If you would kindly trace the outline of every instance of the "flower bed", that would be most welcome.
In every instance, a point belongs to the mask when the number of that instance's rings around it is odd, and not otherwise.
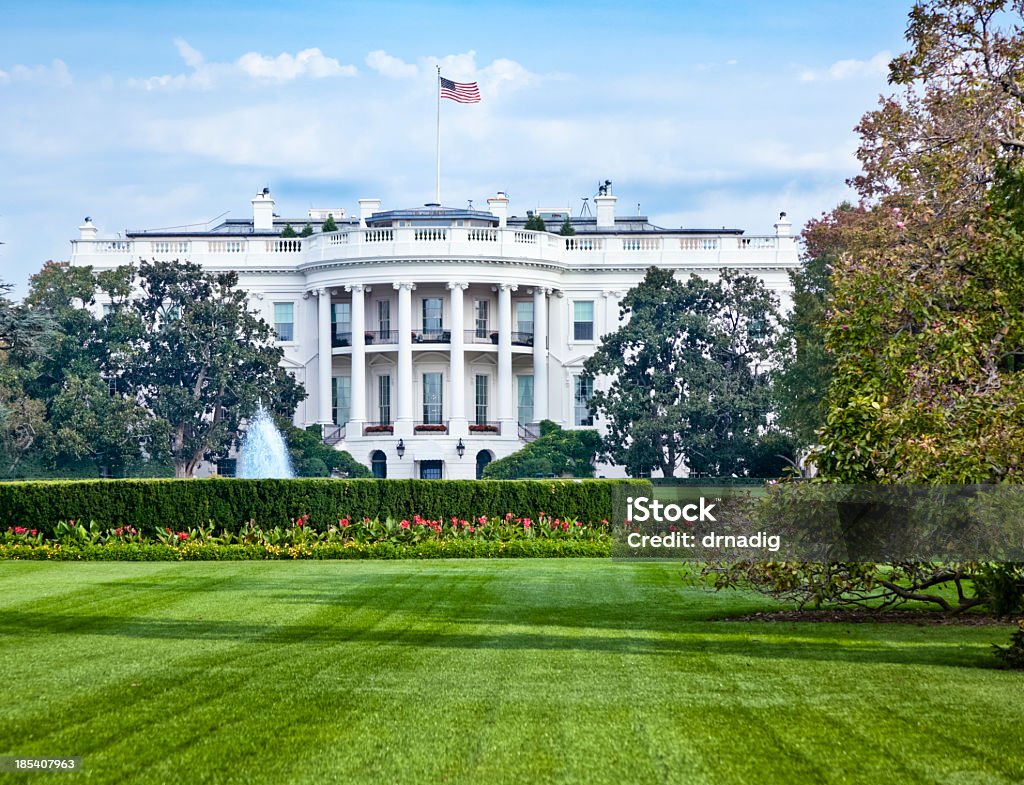
[[[95,522],[59,521],[49,539],[36,530],[10,526],[0,537],[0,558],[47,560],[184,560],[405,558],[606,557],[611,555],[611,536],[607,520],[591,523],[541,514],[537,519],[509,514],[499,517],[429,519],[416,515],[409,519],[381,518],[353,520],[345,517],[325,528],[317,529],[305,514],[282,526],[262,528],[250,521],[235,532],[210,526],[179,531],[166,527],[147,537],[131,526],[105,527]]]

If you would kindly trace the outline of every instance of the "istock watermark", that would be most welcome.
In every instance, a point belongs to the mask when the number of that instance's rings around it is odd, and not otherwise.
[[[621,560],[683,560],[706,561],[764,560],[905,562],[910,561],[1024,561],[1024,488],[1018,486],[845,486],[809,483],[704,486],[652,484],[650,494],[637,493],[637,488],[617,489],[613,498],[614,529],[613,558]]]

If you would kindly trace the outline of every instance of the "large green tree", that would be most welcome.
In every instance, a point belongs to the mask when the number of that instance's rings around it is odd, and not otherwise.
[[[774,361],[778,326],[778,301],[759,279],[723,270],[716,281],[694,275],[682,282],[668,270],[650,267],[642,283],[626,294],[621,307],[622,327],[604,338],[595,354],[584,363],[590,377],[607,377],[607,388],[594,391],[590,410],[606,419],[608,431],[601,450],[605,459],[624,465],[632,476],[644,475],[655,469],[670,478],[684,464],[691,472],[722,476],[750,474],[750,453],[768,427],[770,407],[769,369]]]
[[[1020,248],[1021,154],[1024,149],[1024,5],[993,0],[935,0],[914,4],[906,31],[910,49],[891,62],[889,79],[899,90],[860,123],[862,175],[854,181],[868,206],[862,217],[844,228],[845,249],[834,263],[832,303],[827,316],[827,343],[836,361],[817,463],[828,478],[848,482],[965,482],[1020,481],[1024,432],[1024,393],[1016,359],[1024,350],[1024,294]]]
[[[549,420],[540,422],[541,436],[510,455],[489,463],[482,474],[485,479],[516,479],[567,475],[578,478],[594,477],[594,461],[600,447],[601,440],[596,432],[588,429],[566,430]]]
[[[251,415],[260,401],[281,415],[290,416],[306,393],[279,364],[283,351],[274,344],[271,326],[248,308],[247,293],[237,287],[236,273],[208,273],[190,262],[144,262],[137,268],[128,268],[105,280],[103,285],[115,305],[108,317],[110,343],[106,371],[161,424],[167,435],[167,450],[174,462],[176,477],[191,477],[201,461],[225,454],[237,442],[239,419]]]

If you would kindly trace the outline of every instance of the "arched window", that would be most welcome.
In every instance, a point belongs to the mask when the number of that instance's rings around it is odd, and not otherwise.
[[[486,450],[480,450],[476,456],[476,479],[482,479],[484,470],[489,463],[493,460],[493,454]]]
[[[372,473],[374,478],[385,479],[387,476],[387,459],[384,451],[376,450],[371,455],[371,465]]]

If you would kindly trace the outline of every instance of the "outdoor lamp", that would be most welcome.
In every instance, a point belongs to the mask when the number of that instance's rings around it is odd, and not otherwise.
[[[399,459],[404,456],[405,450],[404,440],[400,439],[398,443],[396,448]]]
[[[456,446],[456,450],[459,458],[463,457],[465,450],[465,446],[461,438],[460,438]]]

